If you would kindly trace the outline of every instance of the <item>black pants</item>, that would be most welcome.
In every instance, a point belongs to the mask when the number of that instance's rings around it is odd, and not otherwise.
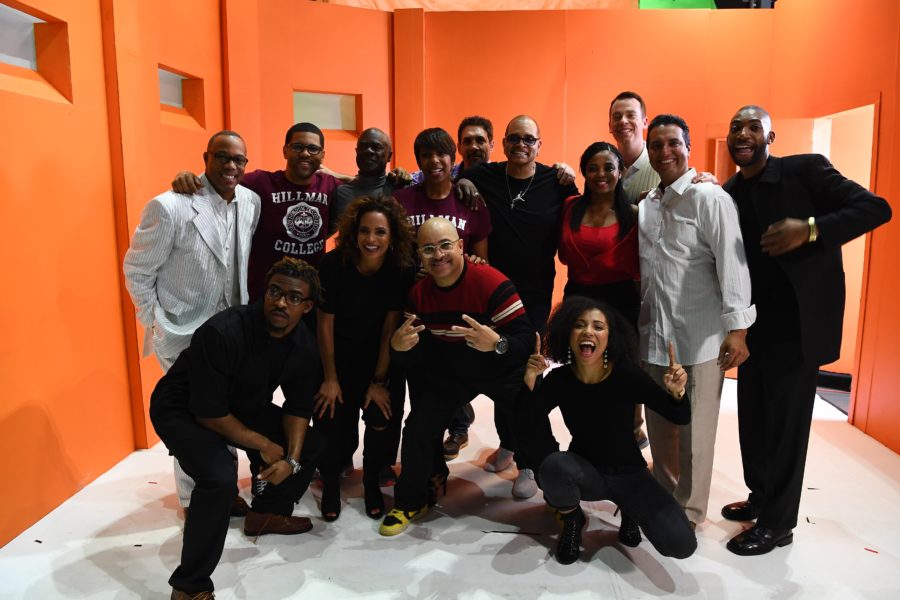
[[[501,446],[515,452],[516,446],[512,428],[516,397],[522,380],[522,374],[517,372],[515,376],[487,384],[452,381],[424,381],[420,378],[410,376],[409,381],[411,410],[403,429],[401,452],[402,469],[395,491],[395,508],[407,511],[418,510],[429,501],[428,488],[430,477],[448,472],[443,456],[442,435],[456,411],[475,396],[482,393],[489,396],[500,410],[503,419],[496,422]],[[517,455],[516,462],[520,469],[527,467]]]
[[[319,467],[326,485],[336,485],[342,466],[351,463],[359,444],[358,425],[360,413],[374,368],[353,368],[354,360],[340,360],[339,365],[339,381],[341,388],[343,403],[335,403],[334,418],[327,415],[316,419],[316,427],[324,433],[327,439],[327,450]],[[364,436],[363,465],[364,476],[376,477],[381,468],[395,463],[405,402],[405,380],[402,369],[392,367],[389,371],[389,382],[388,389],[391,399],[392,418],[386,419],[378,407],[372,402],[363,412],[363,418],[366,425]]]
[[[231,507],[237,492],[237,468],[234,460],[227,448],[228,440],[198,424],[187,412],[183,416],[154,422],[155,429],[168,448],[196,484],[191,496],[190,509],[185,520],[181,562],[169,581],[173,588],[191,593],[214,589],[211,576],[221,557],[228,528]],[[291,515],[295,504],[307,489],[324,449],[325,441],[321,433],[311,428],[307,432],[301,454],[301,470],[278,485],[269,484],[252,500],[252,510],[258,512]],[[266,409],[241,421],[247,426],[286,448],[281,408],[271,403]],[[254,473],[264,465],[258,451],[245,449]]]
[[[749,500],[760,509],[759,525],[778,530],[793,529],[797,522],[815,395],[818,367],[804,364],[799,341],[782,341],[771,343],[752,338],[752,329],[747,341],[751,357],[738,368],[738,409],[740,445],[745,482],[750,491]]]
[[[645,467],[633,467],[604,470],[602,473],[583,457],[571,452],[556,452],[548,456],[541,464],[538,479],[547,503],[559,509],[568,509],[578,506],[581,500],[591,501],[608,499],[616,503],[622,511],[639,524],[647,538],[662,555],[677,558],[685,558],[693,554],[697,546],[696,537],[683,510],[671,495],[656,480]]]

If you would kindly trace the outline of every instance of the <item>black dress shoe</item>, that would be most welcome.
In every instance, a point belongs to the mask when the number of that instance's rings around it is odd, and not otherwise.
[[[732,538],[727,544],[727,549],[735,554],[743,556],[751,556],[764,554],[770,552],[776,547],[782,547],[792,543],[793,538],[792,530],[777,531],[757,525]]]
[[[721,511],[722,516],[726,519],[734,521],[748,521],[757,519],[759,515],[759,508],[748,501],[734,502],[723,507]]]

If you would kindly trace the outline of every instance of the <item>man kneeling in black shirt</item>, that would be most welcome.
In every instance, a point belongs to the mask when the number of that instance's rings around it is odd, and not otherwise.
[[[308,487],[324,447],[324,436],[308,427],[317,385],[319,360],[314,337],[300,319],[320,301],[321,288],[316,270],[300,259],[284,258],[273,265],[266,277],[265,298],[251,305],[231,307],[217,314],[196,330],[190,345],[158,383],[151,397],[150,416],[157,434],[196,483],[186,517],[181,563],[168,581],[173,587],[172,598],[212,598],[212,574],[221,556],[228,527],[230,509],[236,493],[237,471],[228,443],[245,450],[261,485],[243,525],[245,535],[298,534],[312,529],[309,518],[291,516],[295,504]],[[281,408],[271,402],[274,390],[280,386],[286,400]]]

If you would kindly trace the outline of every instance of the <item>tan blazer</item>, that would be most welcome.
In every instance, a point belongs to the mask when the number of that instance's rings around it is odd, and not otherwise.
[[[147,356],[154,350],[158,356],[173,360],[188,346],[194,330],[215,314],[223,297],[226,278],[235,265],[226,264],[225,231],[216,215],[213,202],[223,202],[204,176],[200,177],[204,186],[194,195],[183,195],[169,191],[154,198],[146,205],[124,260],[126,285],[137,310],[138,320],[146,327],[143,355]],[[235,190],[235,223],[238,243],[236,249],[241,304],[247,303],[247,268],[251,242],[260,215],[260,200],[257,194],[240,185]]]

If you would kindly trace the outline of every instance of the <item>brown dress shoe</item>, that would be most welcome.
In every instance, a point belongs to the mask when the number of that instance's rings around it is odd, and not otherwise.
[[[250,507],[244,499],[239,495],[237,495],[231,507],[230,516],[235,517],[239,517],[246,516],[250,511]]]
[[[214,600],[215,598],[213,591],[206,591],[191,593],[181,591],[173,588],[170,600]]]
[[[456,433],[448,436],[443,444],[443,452],[445,461],[453,460],[458,457],[461,449],[465,448],[468,444],[468,433]]]
[[[245,518],[244,532],[247,536],[254,537],[266,534],[293,535],[305,533],[313,528],[310,519],[303,517],[286,516],[269,513],[261,513],[250,510]]]

